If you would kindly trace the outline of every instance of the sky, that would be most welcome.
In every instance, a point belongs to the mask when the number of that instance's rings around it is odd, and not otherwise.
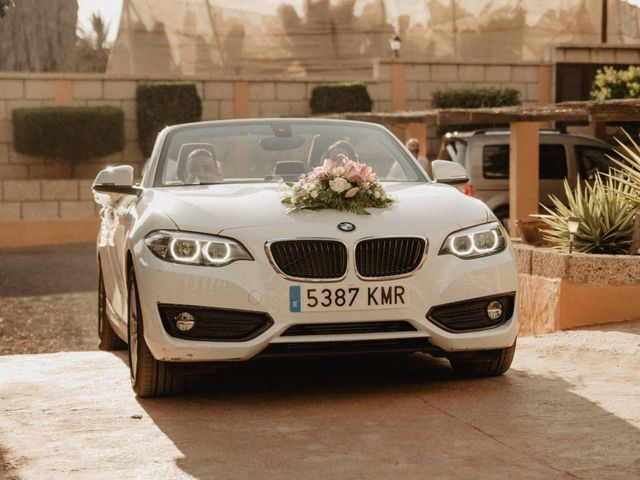
[[[79,8],[79,25],[90,30],[90,20],[92,13],[99,12],[104,20],[109,24],[109,30],[108,41],[112,42],[116,38],[119,23],[123,0],[78,0]],[[282,0],[252,0],[234,0],[234,2],[246,2],[272,10],[274,9],[268,4],[279,4]],[[627,0],[628,2],[636,5],[640,5],[640,0]],[[210,3],[215,4],[217,0],[209,0]],[[217,3],[229,3],[222,0]]]
[[[80,26],[90,30],[90,19],[92,14],[96,12],[100,13],[105,22],[109,24],[109,32],[108,41],[112,42],[116,38],[119,23],[123,0],[78,0],[79,11],[78,12],[78,21]]]

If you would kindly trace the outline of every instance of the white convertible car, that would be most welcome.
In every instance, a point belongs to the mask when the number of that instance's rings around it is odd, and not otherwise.
[[[245,361],[259,356],[396,352],[422,352],[447,359],[460,374],[480,376],[501,375],[511,366],[518,328],[516,292],[518,280],[514,256],[505,230],[486,206],[454,188],[467,180],[464,168],[453,162],[433,161],[433,180],[429,178],[401,143],[387,129],[370,123],[312,119],[258,119],[193,123],[163,129],[138,184],[134,184],[132,166],[111,167],[99,173],[93,185],[94,197],[103,207],[98,244],[100,349],[111,350],[128,347],[132,387],[139,396],[169,395],[175,391],[190,362]],[[369,190],[372,201],[389,198],[388,205],[367,206],[357,214],[345,206],[365,193],[368,178],[378,190]],[[322,186],[309,179],[333,178]],[[298,190],[292,195],[291,182],[298,181]]]

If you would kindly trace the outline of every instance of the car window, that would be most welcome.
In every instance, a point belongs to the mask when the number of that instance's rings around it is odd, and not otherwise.
[[[455,162],[460,164],[466,168],[465,162],[467,149],[467,143],[461,140],[457,140],[452,144],[448,145],[446,149],[450,159]]]
[[[325,159],[331,159],[341,164],[344,158],[366,164],[371,167],[380,181],[427,181],[412,159],[390,133],[377,127],[346,122],[308,121],[283,120],[279,121],[244,121],[191,125],[176,129],[168,134],[165,140],[154,184],[158,186],[193,185],[212,183],[264,182],[295,181],[302,175],[321,165]]]
[[[567,175],[567,167],[565,146],[559,144],[541,144],[539,152],[539,179],[564,179]],[[483,177],[489,179],[509,179],[509,144],[499,144],[497,145],[487,145],[483,147]]]
[[[608,172],[613,165],[613,162],[606,156],[614,154],[613,150],[604,147],[577,145],[575,148],[579,171],[582,178],[589,180],[594,180],[596,172]]]
[[[564,145],[558,144],[540,144],[539,179],[564,179],[568,174],[567,169],[566,150]]]

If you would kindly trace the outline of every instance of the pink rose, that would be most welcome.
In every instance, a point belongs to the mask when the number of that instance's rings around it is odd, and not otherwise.
[[[350,182],[358,180],[360,175],[360,169],[358,164],[350,160],[349,160],[344,163],[345,176]]]

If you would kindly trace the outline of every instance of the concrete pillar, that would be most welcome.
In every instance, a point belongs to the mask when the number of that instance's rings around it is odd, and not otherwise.
[[[55,80],[54,87],[54,101],[56,106],[69,106],[72,104],[73,90],[73,86],[71,81],[62,79],[60,80]]]
[[[406,111],[406,94],[405,71],[405,67],[404,63],[394,62],[391,65],[391,107],[392,111]]]
[[[539,197],[539,130],[540,126],[538,122],[513,122],[510,127],[511,134],[510,145],[509,174],[509,231],[512,236],[517,235],[515,220],[526,219],[529,215],[538,213]]]
[[[234,103],[234,118],[248,118],[250,115],[249,92],[249,85],[247,81],[235,81],[233,85]]]
[[[540,65],[537,72],[538,82],[538,105],[543,106],[553,103],[552,65]],[[539,123],[541,128],[553,128],[555,124],[551,121]]]
[[[538,68],[538,105],[547,105],[552,103],[552,65],[539,65]]]

